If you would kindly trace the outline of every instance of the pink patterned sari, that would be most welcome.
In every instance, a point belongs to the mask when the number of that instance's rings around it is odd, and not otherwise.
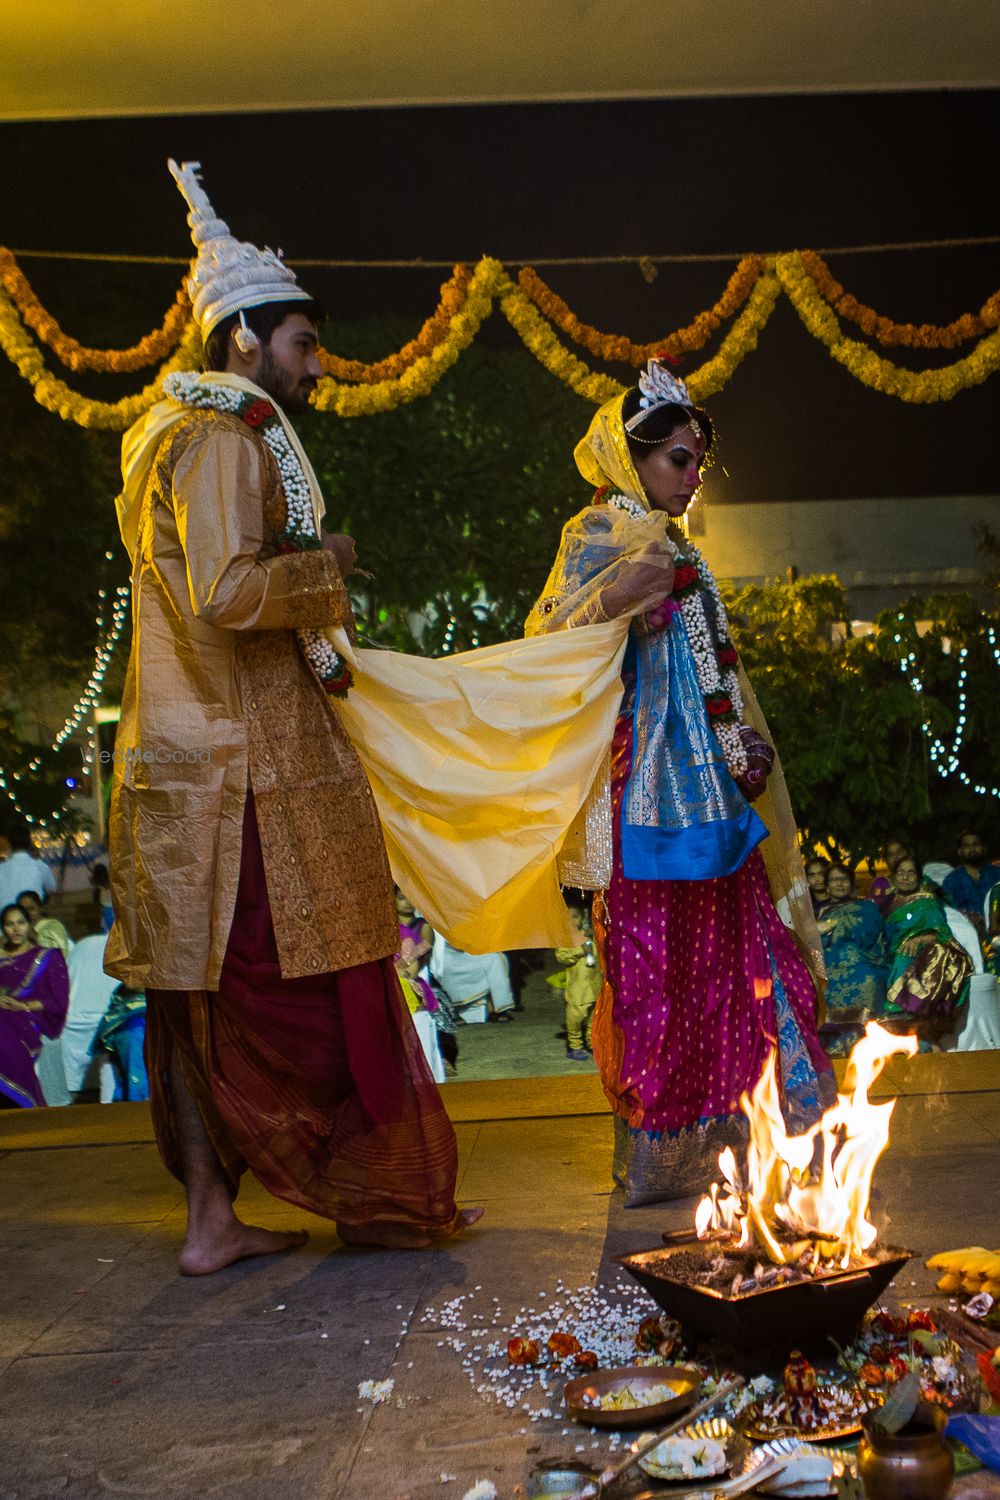
[[[739,1098],[756,1084],[770,1049],[778,1045],[784,1104],[789,1124],[803,1129],[833,1098],[832,1074],[817,1034],[815,993],[809,970],[774,906],[761,854],[756,849],[733,875],[705,880],[630,880],[623,875],[620,846],[620,807],[632,760],[632,718],[618,720],[612,751],[613,875],[604,900],[595,899],[594,922],[605,979],[593,1022],[593,1047],[603,1086],[616,1118],[615,1179],[625,1187],[629,1206],[702,1192],[716,1173],[719,1150],[744,1138]]]

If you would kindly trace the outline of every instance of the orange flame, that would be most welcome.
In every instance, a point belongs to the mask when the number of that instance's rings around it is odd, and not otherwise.
[[[850,1055],[842,1091],[818,1123],[801,1135],[788,1135],[781,1112],[776,1049],[771,1052],[752,1095],[743,1094],[740,1103],[749,1123],[746,1181],[741,1180],[734,1153],[728,1148],[719,1158],[724,1185],[715,1182],[696,1210],[695,1225],[699,1239],[721,1230],[737,1238],[738,1249],[756,1248],[777,1264],[796,1259],[812,1246],[823,1259],[837,1259],[844,1268],[873,1245],[878,1233],[867,1217],[874,1167],[889,1141],[889,1127],[896,1100],[873,1105],[867,1093],[892,1054],[914,1055],[919,1045],[915,1036],[894,1036],[872,1021]]]

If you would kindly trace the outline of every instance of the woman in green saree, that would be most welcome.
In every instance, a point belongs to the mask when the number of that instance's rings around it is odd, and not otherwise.
[[[887,989],[885,1022],[892,1030],[913,1032],[930,1045],[938,1044],[943,1033],[951,1028],[955,1011],[967,1001],[973,966],[971,957],[952,935],[942,902],[922,884],[919,870],[913,858],[906,856],[897,863],[892,872],[893,894],[885,907],[884,920],[890,951],[890,968]]]

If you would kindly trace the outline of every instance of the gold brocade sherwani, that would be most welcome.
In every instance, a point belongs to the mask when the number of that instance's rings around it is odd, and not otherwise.
[[[205,410],[180,420],[161,441],[146,487],[133,578],[133,638],[117,739],[109,834],[110,865],[116,920],[107,945],[107,971],[135,989],[216,990],[233,918],[240,867],[243,816],[248,784],[253,790],[282,976],[294,978],[355,966],[394,953],[398,936],[387,857],[370,787],[337,713],[301,653],[295,629],[353,623],[350,602],[333,555],[323,550],[276,556],[276,542],[285,527],[285,503],[275,462],[262,439],[235,416]]]

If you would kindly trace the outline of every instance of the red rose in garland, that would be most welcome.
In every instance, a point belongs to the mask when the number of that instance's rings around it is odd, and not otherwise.
[[[728,696],[721,694],[712,694],[705,699],[707,713],[712,718],[720,718],[733,711],[733,705],[731,700]]]
[[[255,429],[268,419],[276,416],[275,408],[270,401],[263,399],[258,399],[244,412],[243,417],[245,424]]]
[[[684,593],[697,586],[699,579],[698,569],[693,565],[689,564],[682,564],[675,569],[672,593],[676,595]]]
[[[739,660],[738,653],[734,646],[721,646],[717,652],[717,659],[721,667],[735,667]]]

